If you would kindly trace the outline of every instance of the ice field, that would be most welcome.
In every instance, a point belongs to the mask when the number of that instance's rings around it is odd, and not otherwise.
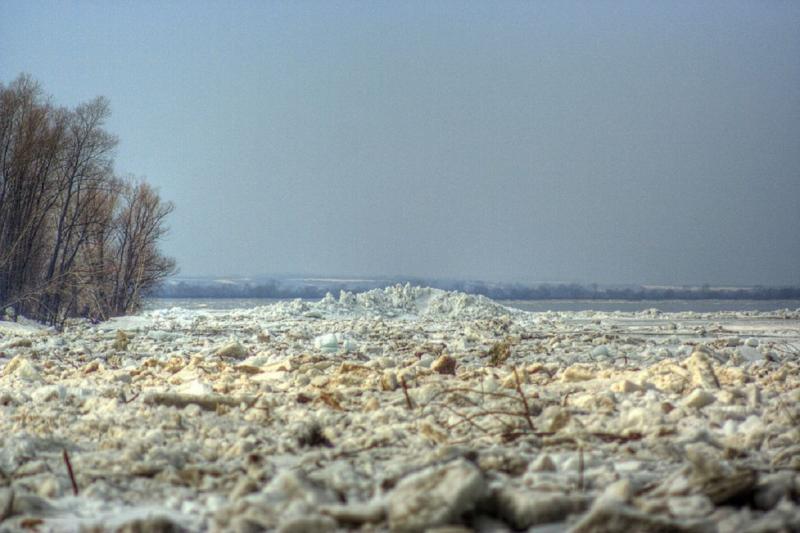
[[[248,309],[160,309],[95,325],[78,321],[60,333],[29,323],[0,322],[0,532],[33,526],[41,531],[113,530],[312,531],[549,531],[791,531],[800,529],[800,310],[725,312],[525,312],[476,296],[410,286],[396,286],[359,294],[345,293],[316,302],[286,301]]]

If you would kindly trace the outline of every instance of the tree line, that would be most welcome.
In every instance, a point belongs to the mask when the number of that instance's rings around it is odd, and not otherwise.
[[[99,97],[71,108],[57,107],[43,92],[41,86],[28,75],[21,75],[7,85],[0,83],[0,309],[61,327],[67,318],[81,316],[100,320],[136,311],[141,305],[142,296],[175,271],[175,262],[161,253],[159,244],[166,231],[166,219],[173,210],[173,204],[161,200],[157,192],[145,181],[117,176],[113,167],[117,138],[103,128],[110,113],[108,100]]]

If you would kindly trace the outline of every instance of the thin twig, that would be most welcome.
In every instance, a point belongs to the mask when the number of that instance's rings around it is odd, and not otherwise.
[[[74,496],[78,496],[79,492],[78,486],[76,481],[71,463],[66,449],[63,449],[63,459],[66,465],[68,473],[72,486]]]
[[[535,431],[535,427],[532,420],[530,413],[530,409],[525,395],[522,390],[520,380],[517,371],[516,367],[514,367],[514,371],[515,383],[516,390],[519,395],[524,407],[524,417],[531,431]]]
[[[485,433],[490,434],[490,431],[485,429],[473,421],[476,419],[488,416],[492,416],[504,427],[506,431],[512,431],[516,427],[498,417],[501,416],[521,416],[521,413],[514,413],[502,411],[483,411],[472,414],[467,414],[457,411],[447,404],[442,404],[441,408],[448,410],[461,419],[461,421],[446,425],[447,429],[452,429],[465,422]]]
[[[124,403],[127,404],[132,402],[137,398],[139,397],[140,393],[141,392],[138,392],[131,397],[132,398],[126,399],[124,401]]]
[[[465,387],[451,387],[438,391],[432,396],[428,402],[429,404],[443,395],[460,392],[463,393],[476,394],[482,397],[501,398],[505,399],[518,400],[517,396],[513,394],[503,392],[479,390]]]
[[[406,383],[404,377],[400,376],[400,381],[405,399],[406,401],[407,407],[409,410],[413,410],[414,408],[413,404],[410,397],[408,393],[408,388]]]
[[[470,415],[466,415],[457,411],[451,407],[443,403],[442,407],[450,411],[456,416],[460,417],[462,421],[477,429],[485,434],[490,434],[490,432],[472,420],[476,417],[481,415],[480,414],[471,416]],[[451,429],[457,426],[460,422],[447,427]]]
[[[566,407],[568,404],[569,398],[572,393],[576,391],[567,391],[565,395],[562,397],[561,404],[562,407]]]
[[[578,488],[582,493],[584,490],[584,471],[585,467],[584,458],[584,452],[583,447],[581,444],[579,447],[579,465],[578,463],[579,471]]]
[[[605,442],[627,443],[640,440],[645,436],[641,433],[635,432],[630,433],[626,435],[620,435],[611,433],[603,432],[592,432],[591,435]]]

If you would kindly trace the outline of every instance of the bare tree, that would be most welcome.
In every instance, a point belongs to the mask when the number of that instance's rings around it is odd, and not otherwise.
[[[157,285],[175,271],[175,264],[173,260],[162,255],[156,246],[167,231],[165,223],[167,217],[174,209],[173,203],[162,202],[155,190],[145,182],[125,184],[121,195],[119,212],[114,223],[110,252],[113,258],[113,283],[108,304],[108,314],[115,315],[138,310],[143,294]]]
[[[53,181],[59,161],[66,115],[60,110],[54,110],[43,98],[40,87],[27,76],[21,76],[6,88],[0,86],[0,302],[12,302],[18,310],[25,310],[28,303],[32,300],[40,281],[37,276],[46,252],[48,236],[46,232],[51,210],[57,199]]]
[[[161,255],[158,247],[166,229],[165,220],[174,207],[162,201],[147,183],[121,180],[113,173],[113,153],[118,140],[102,128],[109,114],[109,103],[103,98],[97,98],[72,110],[53,107],[43,95],[40,86],[28,76],[22,75],[7,86],[0,84],[0,307],[12,306],[16,311],[58,326],[68,317],[92,315],[101,318],[133,311],[140,306],[141,296],[175,270],[174,261]]]
[[[110,317],[110,304],[116,270],[111,245],[115,231],[115,214],[117,210],[121,192],[124,186],[120,180],[115,178],[109,181],[107,189],[102,193],[94,197],[95,207],[91,210],[98,214],[98,219],[103,222],[94,225],[88,237],[83,255],[84,273],[86,290],[82,304],[85,308],[81,314],[103,320]]]
[[[102,129],[104,121],[109,114],[108,102],[102,98],[97,98],[89,103],[80,105],[69,116],[60,171],[54,184],[58,194],[58,200],[55,206],[53,236],[42,285],[47,288],[39,304],[38,314],[50,322],[62,321],[66,313],[64,307],[74,305],[76,296],[75,285],[81,283],[76,261],[96,226],[110,223],[102,217],[108,216],[95,197],[106,194],[112,180],[112,152],[117,143],[117,139]]]

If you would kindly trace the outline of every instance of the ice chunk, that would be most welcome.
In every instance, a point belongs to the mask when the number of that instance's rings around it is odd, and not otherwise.
[[[448,524],[457,519],[464,513],[473,509],[486,490],[486,482],[480,470],[473,464],[463,459],[458,459],[447,464],[426,469],[403,479],[388,497],[388,516],[390,528],[394,531],[421,531],[425,529]]]
[[[330,333],[328,334],[324,334],[319,336],[314,339],[314,346],[321,351],[330,353],[334,353],[338,351],[338,340],[335,334]]]
[[[716,401],[716,397],[711,393],[702,389],[695,389],[684,401],[686,406],[699,409],[708,405]]]

